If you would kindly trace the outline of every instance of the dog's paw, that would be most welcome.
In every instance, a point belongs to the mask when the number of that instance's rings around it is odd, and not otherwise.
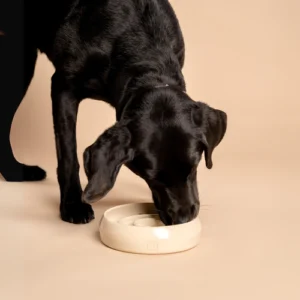
[[[40,181],[45,179],[46,177],[46,173],[44,170],[37,166],[29,166],[22,164],[18,164],[18,165],[7,168],[1,172],[4,179],[8,182],[15,182],[36,181]]]
[[[24,181],[40,181],[45,179],[46,177],[46,172],[41,168],[37,166],[31,166],[23,165],[23,175]]]
[[[77,203],[73,203],[63,204],[60,209],[61,217],[62,220],[70,223],[79,224],[84,224],[88,223],[94,219],[94,213],[92,208],[90,205],[83,203],[79,202]]]

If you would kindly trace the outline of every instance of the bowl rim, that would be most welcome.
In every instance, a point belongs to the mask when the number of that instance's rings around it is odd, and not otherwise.
[[[104,212],[99,225],[102,223],[103,219],[112,225],[121,227],[125,228],[123,226],[131,228],[133,230],[144,230],[149,227],[144,227],[134,226],[126,224],[121,224],[117,221],[111,221],[107,216],[111,211],[119,209],[123,207],[129,206],[144,205],[150,206],[154,208],[156,210],[155,206],[153,202],[134,202],[130,203],[122,204],[115,206],[114,206],[108,209]],[[200,221],[199,214],[197,217],[190,221],[186,223],[180,224],[170,225],[166,225],[151,227],[152,228],[164,228],[169,230],[180,227],[180,228],[192,226],[195,223],[199,223]]]

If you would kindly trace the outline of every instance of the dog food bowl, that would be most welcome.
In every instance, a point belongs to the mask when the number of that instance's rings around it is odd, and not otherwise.
[[[110,248],[121,251],[139,254],[165,254],[185,251],[193,248],[197,246],[199,242],[201,231],[201,223],[199,217],[187,223],[178,225],[166,226],[161,222],[153,203],[139,203],[137,204],[128,204],[114,207],[105,211],[99,225],[100,237],[103,244]]]

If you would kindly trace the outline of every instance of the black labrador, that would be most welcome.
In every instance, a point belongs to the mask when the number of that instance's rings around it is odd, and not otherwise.
[[[9,140],[10,127],[15,113],[33,77],[38,50],[46,55],[55,67],[51,89],[54,127],[58,164],[57,172],[61,196],[60,212],[62,220],[74,223],[87,223],[95,217],[90,204],[106,195],[113,187],[120,168],[123,164],[146,181],[152,192],[154,202],[165,224],[180,224],[194,219],[198,213],[200,204],[197,188],[197,168],[203,153],[207,168],[212,168],[212,152],[223,138],[227,125],[227,114],[204,103],[194,101],[188,96],[182,71],[185,53],[184,39],[175,13],[167,0],[39,0],[19,1],[19,7],[12,1],[6,1],[2,16],[0,43],[1,48],[0,89],[1,106],[0,111],[0,172],[7,181],[35,181],[45,179],[46,172],[37,166],[28,166],[17,162],[13,155]],[[79,176],[79,165],[76,153],[76,123],[78,108],[81,101],[87,98],[104,100],[116,109],[116,123],[105,131],[84,153],[84,166],[88,181],[87,187],[82,191]]]

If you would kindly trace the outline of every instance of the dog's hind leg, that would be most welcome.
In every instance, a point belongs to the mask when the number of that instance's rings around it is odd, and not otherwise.
[[[44,179],[46,175],[45,171],[36,166],[29,166],[19,163],[15,158],[11,147],[10,138],[11,125],[15,114],[27,90],[33,76],[37,57],[37,48],[25,45],[23,39],[7,34],[0,36],[0,172],[6,181],[18,182],[25,181],[36,181]]]

